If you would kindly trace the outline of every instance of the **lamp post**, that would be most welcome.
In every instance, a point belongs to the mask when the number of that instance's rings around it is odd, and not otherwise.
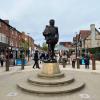
[[[29,33],[27,33],[28,35],[28,63],[29,61]]]
[[[75,41],[76,47],[76,57],[77,65],[77,69],[81,68],[80,67],[80,59],[78,53],[78,49],[77,49],[79,45],[80,45],[78,41],[78,37],[76,35],[76,43]]]

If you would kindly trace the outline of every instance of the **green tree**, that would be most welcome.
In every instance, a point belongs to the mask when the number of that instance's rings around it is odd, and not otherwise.
[[[48,50],[48,46],[45,41],[42,45],[42,50],[47,51]]]
[[[20,42],[20,46],[26,51],[28,48],[28,42],[24,40],[23,40],[21,41]]]

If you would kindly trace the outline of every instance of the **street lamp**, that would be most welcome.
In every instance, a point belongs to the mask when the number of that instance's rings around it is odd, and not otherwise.
[[[29,60],[29,34],[31,33],[27,33],[28,35],[28,62]]]
[[[75,43],[76,47],[76,58],[77,64],[77,68],[80,68],[80,63],[79,60],[80,62],[78,51],[80,50],[78,48],[80,44],[80,41],[78,40],[78,36],[76,35]]]

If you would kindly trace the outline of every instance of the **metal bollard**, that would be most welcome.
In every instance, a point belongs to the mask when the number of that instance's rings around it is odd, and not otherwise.
[[[96,70],[95,59],[93,57],[92,62],[92,70]]]
[[[21,70],[24,70],[24,59],[22,57],[21,62]]]
[[[78,56],[77,59],[77,69],[80,69],[80,60]]]
[[[9,71],[9,65],[10,63],[8,58],[6,61],[6,71]]]
[[[6,71],[9,71],[10,62],[9,55],[9,49],[6,55]]]

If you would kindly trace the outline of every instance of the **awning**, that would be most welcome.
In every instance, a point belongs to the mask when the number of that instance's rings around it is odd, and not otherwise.
[[[9,45],[5,43],[0,42],[0,47],[9,47]]]

